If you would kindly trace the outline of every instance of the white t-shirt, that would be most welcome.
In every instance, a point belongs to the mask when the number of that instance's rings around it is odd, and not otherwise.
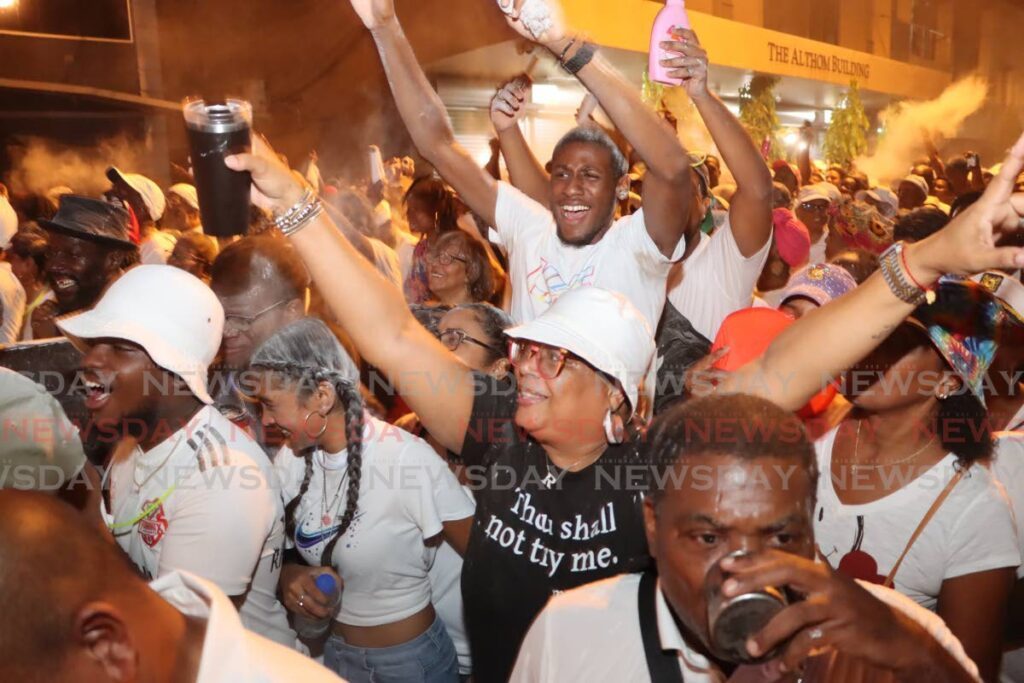
[[[424,542],[443,532],[443,523],[473,516],[475,506],[444,462],[425,441],[367,414],[363,434],[362,467],[357,511],[351,525],[335,546],[331,563],[345,583],[337,621],[354,626],[376,626],[395,622],[417,613],[431,602],[431,589],[427,574],[437,548]],[[307,490],[297,508],[295,538],[287,539],[288,547],[296,547],[307,564],[319,566],[324,549],[337,530],[347,503],[348,459],[347,450],[337,454],[316,453],[313,457],[313,471]],[[274,459],[283,499],[287,503],[299,493],[307,464],[286,447]]]
[[[374,260],[374,264],[380,273],[397,287],[401,290],[403,280],[398,256],[395,251],[379,240],[372,238],[367,238],[373,251]]]
[[[145,454],[140,448],[112,463],[110,473],[111,514],[103,513],[119,544],[146,577],[153,579],[178,570],[188,571],[214,583],[229,596],[247,595],[240,611],[245,626],[284,645],[293,646],[296,637],[288,625],[286,612],[276,596],[283,552],[284,532],[283,505],[267,480],[272,475],[269,460],[249,434],[226,419],[213,406],[205,406],[182,428]]]
[[[499,182],[496,207],[496,241],[507,249],[512,290],[511,316],[516,323],[525,323],[540,315],[565,292],[579,287],[596,286],[621,293],[646,316],[652,330],[656,329],[665,301],[665,287],[670,268],[685,253],[685,239],[680,239],[671,259],[665,257],[648,234],[642,210],[615,222],[599,242],[581,247],[566,246],[559,238],[554,218],[549,210],[507,183]]]
[[[336,683],[342,680],[334,673],[302,654],[260,636],[244,628],[231,602],[217,586],[185,572],[170,572],[153,581],[149,587],[184,616],[206,620],[202,654],[195,683],[291,683],[295,681],[306,683]]]
[[[445,541],[439,545],[428,572],[432,593],[432,600],[436,613],[445,625],[446,629],[454,644],[458,658],[460,675],[468,675],[472,671],[470,650],[465,622],[461,589],[461,577],[463,558]]]
[[[745,257],[741,254],[728,220],[711,237],[701,234],[700,243],[684,262],[673,266],[668,282],[668,299],[679,312],[688,319],[695,329],[709,340],[714,340],[724,319],[733,312],[751,306],[753,292],[770,250],[771,236],[759,251],[750,257]]]
[[[995,435],[995,448],[990,467],[1000,484],[1007,494],[1013,511],[1019,545],[1024,550],[1024,432],[1000,432]],[[1024,683],[1024,647],[1004,653],[1000,680],[1004,683]],[[1017,570],[1017,580],[1024,580],[1024,564]]]
[[[646,660],[638,615],[638,590],[641,574],[625,574],[589,584],[554,596],[534,622],[523,643],[510,681],[517,683],[576,681],[597,681],[641,683],[651,680]],[[680,632],[675,618],[662,591],[657,590],[655,600],[656,621],[662,650],[676,651],[684,683],[721,683],[726,677],[714,664],[688,644]],[[898,610],[919,624],[978,681],[977,668],[941,619],[894,591],[861,582],[860,585],[881,601]],[[768,681],[757,677],[752,667],[744,667],[733,676],[746,681]]]
[[[13,272],[10,263],[0,260],[0,344],[12,344],[18,341],[22,326],[26,305],[26,294],[22,285]]]
[[[826,227],[821,237],[818,241],[811,245],[809,255],[808,263],[814,264],[827,262],[826,253],[826,244],[829,232],[829,228]]]
[[[173,252],[178,239],[173,235],[155,228],[139,245],[140,253],[140,262],[144,265],[165,265]]]
[[[398,258],[401,277],[401,281],[404,283],[412,269],[415,249],[419,241],[417,237],[404,230],[396,227],[394,231],[397,237],[396,246],[394,250]]]
[[[910,549],[895,577],[895,589],[934,612],[942,582],[959,576],[1019,565],[1021,560],[1010,505],[986,466],[975,464],[958,483]],[[956,472],[954,455],[950,454],[908,484],[878,500],[860,505],[845,505],[838,500],[831,474],[832,449],[838,429],[830,432],[815,443],[820,474],[815,515],[815,536],[820,552],[833,567],[838,567],[845,557],[855,549],[866,553],[876,566],[861,566],[854,577],[881,584],[902,553],[919,523]],[[900,476],[901,468],[892,468],[893,478]],[[853,560],[852,556],[845,565],[848,570]]]

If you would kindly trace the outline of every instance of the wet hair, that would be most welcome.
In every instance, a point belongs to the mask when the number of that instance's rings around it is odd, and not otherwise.
[[[969,172],[970,167],[966,158],[962,156],[957,156],[948,160],[945,165],[946,172],[953,171],[961,173],[966,176]]]
[[[227,246],[215,259],[211,271],[211,285],[215,291],[228,296],[240,294],[268,282],[290,300],[297,299],[304,300],[311,283],[311,279],[304,263],[292,245],[279,234],[267,233],[262,235],[245,237]]]
[[[337,532],[328,542],[320,558],[321,565],[330,566],[334,548],[351,524],[357,511],[362,469],[364,405],[359,385],[358,370],[337,339],[323,322],[314,318],[304,318],[284,327],[256,349],[249,368],[275,372],[295,385],[300,402],[308,399],[322,382],[328,382],[333,386],[345,415],[348,468],[348,481],[346,506]],[[285,507],[286,534],[293,536],[297,527],[296,513],[302,498],[307,493],[313,472],[313,453],[311,449],[303,454],[305,461],[305,472],[298,494]]]
[[[710,455],[750,460],[762,458],[774,458],[798,461],[799,468],[807,473],[811,480],[810,491],[814,494],[818,476],[816,456],[802,423],[796,415],[763,398],[742,394],[720,394],[674,404],[655,418],[647,432],[645,444],[647,460],[662,481],[673,481],[669,473],[683,458]],[[656,504],[662,499],[665,490],[654,488],[651,493]],[[721,426],[733,426],[726,431],[732,438],[720,440]]]
[[[557,143],[552,153],[552,159],[557,156],[564,147],[570,144],[579,143],[594,144],[605,148],[611,156],[611,168],[615,178],[620,178],[628,173],[629,165],[625,155],[612,139],[602,128],[595,126],[580,126],[569,131]]]
[[[468,291],[475,302],[490,302],[497,290],[497,278],[487,253],[483,246],[476,240],[461,230],[444,234],[434,245],[434,251],[439,253],[444,247],[451,243],[458,242],[466,260],[465,267],[468,279]]]
[[[457,222],[460,215],[460,203],[457,199],[454,191],[438,177],[432,175],[416,178],[405,193],[403,201],[407,207],[411,198],[415,198],[425,203],[433,212],[435,219],[435,228],[438,233],[444,233],[458,229]]]
[[[832,164],[827,167],[826,173],[829,171],[833,171],[838,172],[841,178],[846,178],[847,174],[846,170],[839,164]]]
[[[376,237],[377,232],[373,208],[364,194],[351,189],[347,188],[339,191],[333,201],[338,208],[355,230],[367,237]]]
[[[493,346],[499,349],[503,348],[504,331],[510,328],[514,323],[510,316],[503,310],[487,303],[472,303],[456,306],[451,310],[466,310],[472,313],[477,323],[481,325],[488,342]],[[505,357],[504,353],[497,353],[489,349],[485,349],[488,354],[487,363],[492,364]]]
[[[31,259],[35,264],[40,274],[44,273],[48,243],[44,232],[38,229],[27,229],[21,228],[13,235],[9,244],[7,250],[23,259]]]
[[[772,202],[772,208],[782,208],[791,209],[793,204],[792,192],[782,183],[777,181],[773,181]]]
[[[909,212],[898,219],[894,228],[894,237],[895,241],[918,242],[936,233],[947,225],[951,219],[942,210],[931,206],[924,206]]]
[[[879,269],[879,257],[868,251],[857,249],[843,252],[830,260],[831,264],[839,266],[851,274],[859,286]]]

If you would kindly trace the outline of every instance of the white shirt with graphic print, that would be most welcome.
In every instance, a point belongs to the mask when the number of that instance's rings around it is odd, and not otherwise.
[[[425,441],[389,424],[367,415],[363,433],[361,474],[356,514],[347,531],[335,544],[330,563],[343,580],[343,596],[337,621],[354,626],[375,626],[399,621],[418,612],[431,603],[431,585],[427,574],[437,548],[425,542],[443,532],[443,523],[472,517],[476,506],[440,457]],[[311,456],[313,463],[311,479],[295,511],[295,538],[287,538],[287,548],[295,547],[308,564],[318,567],[327,544],[337,533],[347,504],[350,470],[347,449],[335,455],[318,451]],[[284,447],[274,460],[283,500],[287,504],[299,494],[306,469],[306,460]]]
[[[647,318],[652,330],[656,329],[665,303],[667,278],[673,263],[681,259],[685,249],[685,239],[681,238],[671,258],[666,258],[648,234],[643,211],[618,219],[597,244],[578,247],[565,245],[558,237],[554,217],[549,210],[507,183],[499,182],[496,209],[496,241],[508,251],[512,292],[511,314],[515,323],[525,323],[539,316],[565,292],[580,287],[595,286],[621,293]]]
[[[148,579],[155,579],[181,569],[213,583],[230,596],[246,595],[240,614],[245,627],[286,646],[294,646],[296,637],[288,625],[285,610],[277,598],[277,585],[281,567],[284,537],[284,516],[280,498],[268,483],[273,475],[270,461],[249,434],[223,417],[213,406],[205,406],[183,427],[146,453],[138,448],[113,462],[109,473],[111,510],[103,514],[120,546]]]

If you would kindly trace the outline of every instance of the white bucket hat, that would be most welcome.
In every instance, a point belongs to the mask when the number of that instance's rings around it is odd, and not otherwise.
[[[214,403],[207,389],[207,372],[220,347],[224,323],[224,311],[219,301],[210,288],[194,276],[176,267],[161,265],[140,265],[128,271],[111,285],[94,308],[58,321],[58,326],[74,345],[84,352],[88,346],[87,340],[102,338],[124,339],[140,345],[158,366],[181,377],[197,397],[206,404]]]
[[[112,182],[122,181],[140,195],[153,221],[158,221],[162,217],[166,207],[166,199],[159,185],[147,177],[139,174],[125,173],[116,167],[110,167],[107,171],[107,177]]]
[[[618,381],[630,402],[631,414],[637,410],[640,388],[644,386],[645,395],[651,396],[654,387],[644,385],[651,369],[656,348],[653,334],[643,314],[620,294],[595,287],[582,287],[564,294],[549,308],[533,321],[506,330],[508,338],[531,341],[567,350]]]

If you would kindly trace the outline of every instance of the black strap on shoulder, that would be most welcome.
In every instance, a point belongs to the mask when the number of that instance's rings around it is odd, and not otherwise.
[[[641,632],[648,669],[652,683],[683,683],[677,655],[673,652],[666,653],[662,648],[657,624],[656,607],[657,575],[652,571],[645,571],[641,577],[638,594],[638,607]]]

